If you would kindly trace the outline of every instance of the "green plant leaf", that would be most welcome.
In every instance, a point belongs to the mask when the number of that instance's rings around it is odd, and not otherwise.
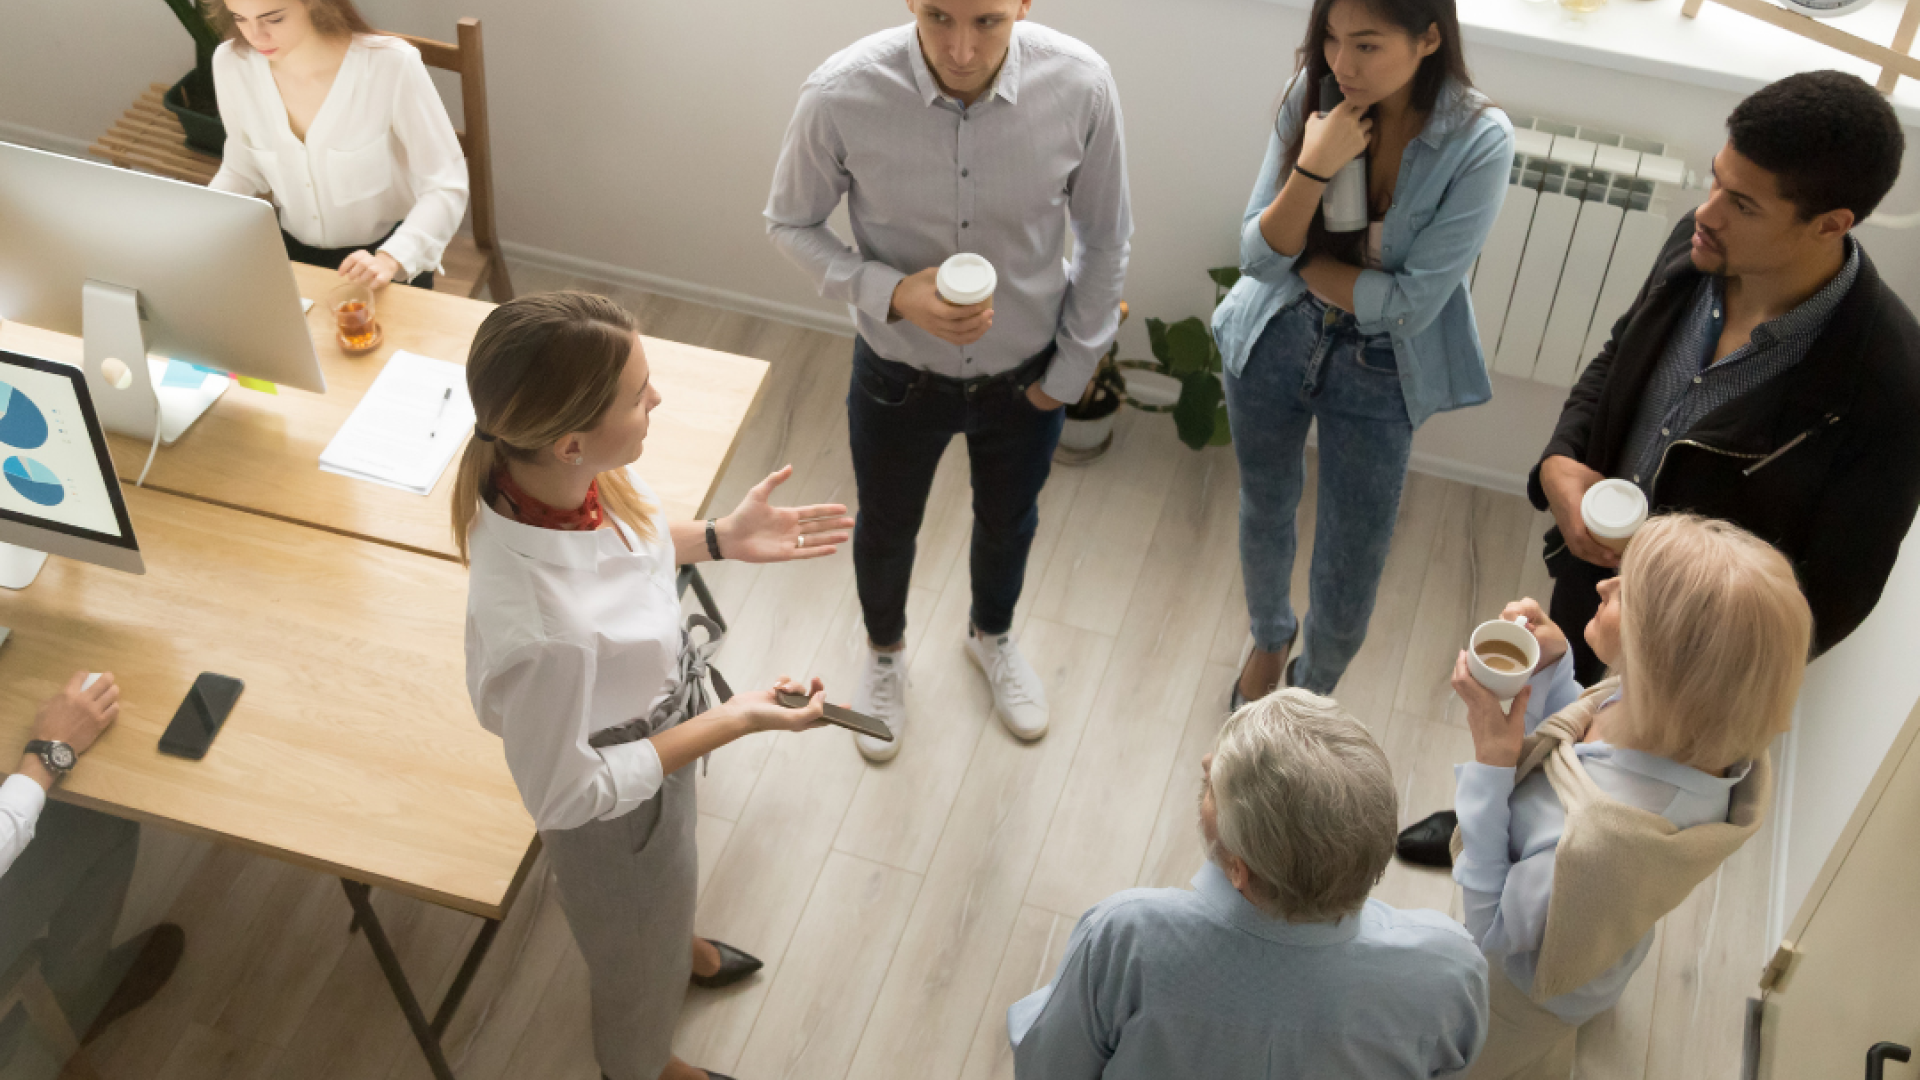
[[[1208,373],[1210,369],[1210,357],[1214,347],[1209,326],[1198,317],[1191,317],[1166,328],[1169,373],[1179,378]]]
[[[1166,370],[1170,363],[1170,357],[1166,324],[1160,319],[1150,317],[1145,320],[1152,354],[1159,363],[1160,370]]]
[[[1209,445],[1215,436],[1216,416],[1224,397],[1221,383],[1210,373],[1202,372],[1182,379],[1182,393],[1173,413],[1181,442],[1197,450]]]
[[[1212,438],[1209,445],[1216,446],[1230,445],[1232,441],[1231,425],[1226,407],[1223,402],[1216,413],[1215,422]]]
[[[1237,265],[1214,268],[1207,271],[1209,278],[1222,290],[1230,290],[1237,282],[1242,275]]]

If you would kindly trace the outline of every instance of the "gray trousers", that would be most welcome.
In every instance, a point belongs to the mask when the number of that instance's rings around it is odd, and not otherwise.
[[[660,793],[622,817],[541,833],[559,888],[561,905],[590,973],[593,1042],[598,1065],[610,1080],[655,1080],[671,1060],[673,1036],[690,979],[698,862],[694,835],[697,812],[695,778],[689,766],[667,777]],[[644,724],[600,733],[630,741],[647,736]]]

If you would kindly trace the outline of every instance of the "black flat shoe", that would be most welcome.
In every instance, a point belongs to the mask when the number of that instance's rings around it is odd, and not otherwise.
[[[1435,813],[1399,833],[1396,843],[1396,854],[1406,861],[1420,865],[1445,869],[1452,867],[1450,847],[1452,834],[1459,823],[1456,814],[1449,810]]]
[[[1249,703],[1240,688],[1240,677],[1236,675],[1230,695],[1229,704],[1229,713],[1236,712]],[[1283,667],[1283,674],[1277,689],[1291,688],[1296,685],[1293,678],[1294,672],[1294,665],[1299,657],[1295,656],[1289,658]]]
[[[700,988],[717,989],[738,983],[763,967],[762,961],[725,943],[709,940],[721,956],[720,968],[711,976],[694,975],[690,977],[691,984]],[[715,1080],[729,1080],[714,1073]]]

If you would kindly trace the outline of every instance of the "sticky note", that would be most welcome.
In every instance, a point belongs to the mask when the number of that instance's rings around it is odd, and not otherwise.
[[[173,387],[197,389],[202,386],[207,376],[207,372],[199,366],[175,359],[170,361],[165,371],[160,385],[164,387]]]
[[[275,384],[268,381],[246,377],[236,376],[236,381],[245,388],[269,394],[277,394],[277,388]]]

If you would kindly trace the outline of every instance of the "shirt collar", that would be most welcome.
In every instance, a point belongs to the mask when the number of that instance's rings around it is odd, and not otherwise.
[[[1719,777],[1661,756],[1596,742],[1578,744],[1577,756],[1606,761],[1614,767],[1659,781],[1694,795],[1712,797],[1727,793],[1747,778],[1753,764],[1751,760],[1742,762],[1729,769],[1727,777]]]
[[[1010,104],[1017,104],[1021,66],[1023,25],[1015,23],[1007,54],[993,84],[980,100],[996,96],[1003,98]],[[927,62],[916,25],[908,26],[910,45],[910,62],[914,79],[924,104],[929,106],[946,97]]]
[[[1840,271],[1821,289],[1787,313],[1756,326],[1750,335],[1757,344],[1773,344],[1783,340],[1809,340],[1818,337],[1852,287],[1858,275],[1861,259],[1860,244],[1849,234],[1844,238],[1847,254]],[[1724,280],[1717,276],[1709,276],[1712,302],[1719,305],[1724,299]]]
[[[1477,94],[1450,79],[1441,90],[1432,112],[1417,139],[1437,149],[1472,116],[1481,103]]]
[[[1334,922],[1293,923],[1266,915],[1240,894],[1220,868],[1209,859],[1190,882],[1209,910],[1231,927],[1270,941],[1296,947],[1321,947],[1343,943],[1353,939],[1359,933],[1361,914],[1357,912]]]
[[[604,556],[630,554],[620,535],[626,528],[614,517],[613,527],[589,532],[556,530],[530,526],[506,517],[482,501],[475,523],[475,531],[483,530],[516,555],[570,570],[594,570]],[[642,549],[635,543],[635,552]]]

